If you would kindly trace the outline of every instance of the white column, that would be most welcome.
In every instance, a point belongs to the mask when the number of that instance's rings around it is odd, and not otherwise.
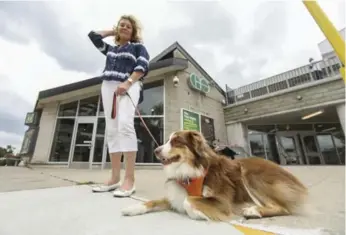
[[[237,145],[243,147],[249,154],[248,137],[247,139],[248,135],[247,129],[245,125],[241,123],[235,123],[227,125],[227,133],[228,141],[230,145]]]
[[[337,113],[341,124],[345,135],[345,103],[342,104],[340,104],[336,106]]]

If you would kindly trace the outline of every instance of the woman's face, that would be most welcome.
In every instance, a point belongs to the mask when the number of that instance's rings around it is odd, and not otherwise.
[[[118,28],[118,34],[120,38],[120,40],[124,41],[128,41],[131,40],[132,35],[133,31],[132,25],[130,21],[126,19],[122,19],[119,21]]]

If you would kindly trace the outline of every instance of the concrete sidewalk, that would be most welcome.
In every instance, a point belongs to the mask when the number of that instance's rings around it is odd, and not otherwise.
[[[135,235],[139,234],[146,235],[174,235],[178,234],[191,235],[205,235],[216,234],[220,235],[225,234],[230,235],[255,234],[253,235],[273,234],[259,231],[243,232],[241,227],[234,226],[229,223],[210,223],[203,221],[198,221],[192,220],[183,215],[171,212],[150,213],[145,215],[130,217],[121,216],[120,210],[124,207],[126,207],[139,202],[130,198],[120,198],[114,199],[111,193],[95,194],[90,193],[90,187],[86,186],[71,186],[65,187],[31,190],[25,190],[13,192],[0,193],[0,200],[7,203],[0,203],[0,219],[1,223],[0,230],[0,234],[5,235],[35,235],[40,234],[58,235],[62,234],[67,235],[101,235],[118,234]],[[313,231],[296,231],[281,234],[298,235],[320,235],[325,234],[317,230]]]
[[[310,215],[306,217],[299,216],[278,217],[267,219],[245,221],[246,224],[250,224],[284,226],[295,228],[324,228],[331,229],[336,234],[345,234],[345,166],[298,166],[286,168],[300,178],[310,189],[312,210]],[[33,170],[18,167],[0,168],[0,191],[12,191],[20,189],[28,189],[37,187],[41,188],[58,187],[91,181],[97,183],[102,183],[109,177],[110,170],[82,170],[70,169],[59,167],[51,167],[35,166]],[[137,190],[136,197],[151,199],[155,199],[164,195],[163,189],[164,177],[162,170],[146,170],[136,170],[136,186]],[[101,204],[106,203],[101,200],[106,200],[111,204],[119,202],[108,194],[97,194]],[[83,186],[84,194],[82,197],[93,198],[90,187]],[[165,217],[164,221],[171,223],[170,219],[174,221],[176,217]],[[160,216],[155,219],[163,220]],[[37,194],[44,191],[38,190]],[[99,203],[96,199],[95,204]],[[42,181],[40,185],[39,181]]]

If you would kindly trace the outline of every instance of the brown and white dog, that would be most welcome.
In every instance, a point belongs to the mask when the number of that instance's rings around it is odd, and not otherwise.
[[[308,194],[307,189],[297,178],[278,165],[270,161],[255,157],[232,160],[217,154],[208,146],[202,134],[195,131],[179,131],[172,134],[168,142],[155,150],[155,155],[162,162],[167,179],[165,184],[167,196],[159,200],[154,200],[133,205],[122,210],[123,215],[132,216],[157,211],[171,210],[187,214],[190,218],[217,221],[229,221],[234,214],[248,218],[259,218],[286,215],[290,215],[298,211],[303,205]],[[200,194],[190,194],[181,182],[190,183],[202,178],[203,185]]]

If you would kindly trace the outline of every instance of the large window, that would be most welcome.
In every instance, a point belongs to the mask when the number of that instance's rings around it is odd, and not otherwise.
[[[70,151],[72,154],[72,160],[80,162],[88,162],[91,156],[93,158],[93,163],[102,163],[102,156],[106,150],[106,162],[110,162],[107,145],[105,145],[105,121],[101,95],[97,95],[60,105],[58,113],[57,121],[50,159],[51,162],[69,162]],[[144,100],[138,107],[143,118],[150,131],[153,135],[155,139],[160,145],[163,144],[164,133],[164,90],[163,81],[157,81],[148,84],[144,84]],[[138,143],[137,163],[154,163],[158,162],[154,154],[154,149],[157,147],[141,120],[137,115],[134,120]],[[86,121],[85,117],[91,117],[90,123]],[[77,136],[74,146],[72,136]],[[94,131],[96,129],[96,136],[93,138]],[[79,123],[79,120],[83,120],[83,123]],[[96,127],[94,125],[94,120],[96,120]],[[76,133],[72,132],[76,129]],[[93,149],[93,153],[89,151]],[[93,148],[87,145],[90,144]]]
[[[251,148],[252,155],[257,156],[266,156],[267,159],[284,164],[309,164],[314,165],[325,164],[336,165],[345,164],[345,138],[343,130],[340,123],[318,123],[314,124],[289,124],[267,125],[248,125],[248,134],[249,144]]]
[[[249,139],[251,151],[252,155],[255,156],[259,157],[266,158],[265,148],[264,139],[264,135],[260,134],[252,134],[254,135],[249,135]]]
[[[78,114],[78,116],[96,116],[97,112],[98,103],[99,99],[99,96],[94,96],[92,97],[80,100]]]
[[[53,162],[67,162],[69,158],[69,154],[71,146],[73,130],[74,129],[75,119],[73,118],[64,118],[62,119],[58,119],[56,125],[55,135],[54,136],[52,148],[49,161]]]
[[[153,163],[160,162],[156,158],[154,154],[154,150],[157,146],[148,132],[145,126],[139,118],[135,118],[135,127],[138,141],[138,145],[137,162],[140,163]],[[163,144],[163,118],[159,117],[157,118],[151,117],[149,118],[144,118],[146,125],[152,134],[159,145]]]
[[[50,162],[68,162],[69,158],[69,154],[72,146],[72,138],[76,120],[76,116],[96,116],[98,104],[99,96],[93,96],[88,98],[61,104],[58,111],[55,130],[51,151],[49,159]],[[82,161],[87,161],[87,153],[79,151],[79,157],[75,154],[76,155],[74,159],[78,159]],[[87,148],[76,147],[78,148],[74,150],[74,153],[78,152],[78,150]],[[80,134],[79,130],[76,131],[79,133]]]
[[[144,90],[143,92],[144,98],[143,102],[139,105],[139,109],[141,113],[141,115],[146,116],[160,116],[164,115],[164,96],[163,92],[164,88],[163,85],[163,81],[160,81],[151,83],[147,84],[144,84]]]
[[[104,146],[105,134],[105,118],[98,118],[97,127],[94,150],[94,157],[93,162],[97,163],[101,163],[102,161],[103,150]]]
[[[164,90],[163,81],[158,81],[147,84],[144,84],[144,101],[139,105],[139,109],[142,116],[146,125],[154,137],[158,144],[163,144],[164,134]],[[157,163],[158,161],[154,155],[154,150],[157,146],[148,132],[145,126],[142,122],[140,118],[136,115],[135,122],[135,126],[138,142],[137,163]]]
[[[75,101],[70,103],[60,105],[58,115],[58,117],[75,117],[77,112],[78,102],[79,101]]]

